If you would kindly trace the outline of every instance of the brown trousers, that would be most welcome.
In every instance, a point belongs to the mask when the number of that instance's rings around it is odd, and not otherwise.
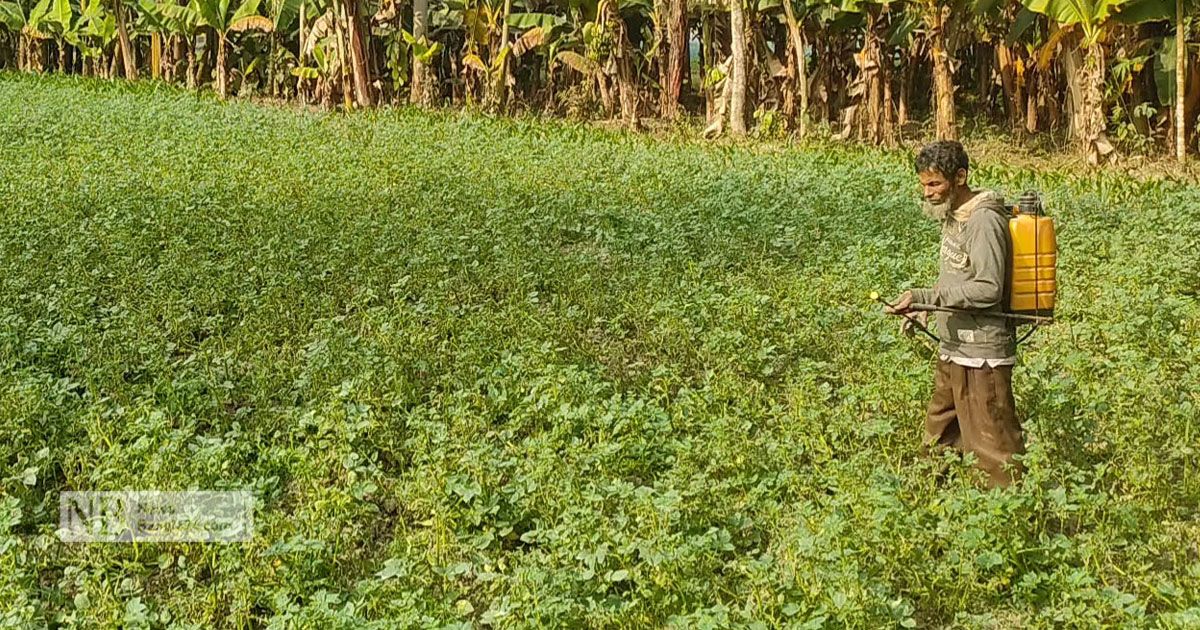
[[[1023,430],[1016,416],[1011,380],[1012,366],[970,368],[939,359],[936,367],[934,392],[928,407],[925,428],[924,446],[927,453],[940,444],[976,454],[979,467],[987,473],[992,487],[1007,487],[1020,471],[1019,463],[1012,461],[1013,454],[1024,452]],[[1005,470],[1006,463],[1014,470]]]

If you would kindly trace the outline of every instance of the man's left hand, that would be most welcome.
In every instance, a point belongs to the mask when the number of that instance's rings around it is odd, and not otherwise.
[[[907,336],[913,336],[917,329],[926,327],[928,324],[928,311],[916,311],[904,315],[901,324],[901,333]]]

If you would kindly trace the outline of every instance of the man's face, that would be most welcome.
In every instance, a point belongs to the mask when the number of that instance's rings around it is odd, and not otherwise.
[[[943,221],[951,214],[958,187],[965,185],[966,173],[960,169],[952,181],[938,171],[932,170],[927,170],[918,174],[922,188],[922,209],[927,216],[939,221]]]
[[[927,170],[919,173],[919,177],[923,192],[923,199],[927,202],[934,204],[939,204],[952,201],[957,187],[965,184],[965,171],[959,170],[953,181],[938,171],[932,170]]]

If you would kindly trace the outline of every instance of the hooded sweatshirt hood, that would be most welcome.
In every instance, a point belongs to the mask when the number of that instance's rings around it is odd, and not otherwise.
[[[998,212],[1007,218],[1007,209],[1005,205],[1003,196],[996,192],[988,190],[978,191],[977,193],[953,212],[952,216],[955,221],[965,224],[976,210]]]

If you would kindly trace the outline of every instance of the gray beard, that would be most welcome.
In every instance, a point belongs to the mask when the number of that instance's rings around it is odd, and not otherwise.
[[[940,223],[946,221],[951,215],[951,202],[947,201],[942,203],[936,204],[931,203],[925,200],[921,200],[921,210],[924,215]]]

